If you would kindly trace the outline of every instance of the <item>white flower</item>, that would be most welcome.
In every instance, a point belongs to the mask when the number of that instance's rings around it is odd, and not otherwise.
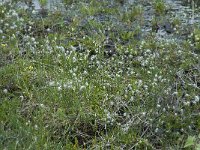
[[[19,97],[21,100],[22,102],[24,100],[24,96],[22,95]]]
[[[113,107],[114,103],[113,100],[112,102],[111,100],[110,105],[112,105]]]
[[[37,12],[35,9],[31,12],[34,14],[38,13]]]
[[[3,91],[5,94],[9,92],[7,91],[9,90],[5,89]]]
[[[142,84],[142,80],[138,80],[138,86],[141,86]]]
[[[184,112],[184,110],[182,109],[180,111],[182,115]]]
[[[86,89],[86,87],[85,86],[81,86],[80,89],[80,91],[82,91]]]
[[[73,84],[72,81],[70,81],[66,83],[62,86],[66,89],[72,89],[73,88]]]
[[[87,87],[89,85],[87,81],[85,84]]]
[[[70,48],[74,51],[76,51],[76,47],[75,47],[71,45],[71,47]]]
[[[157,104],[157,108],[160,108],[162,106],[159,104]]]
[[[77,61],[76,57],[73,57],[73,62],[76,62]]]
[[[195,102],[199,102],[199,96],[195,96]]]
[[[18,15],[15,10],[14,12],[13,10],[12,15],[12,16],[17,17]]]
[[[148,86],[146,85],[144,85],[145,90],[149,89],[148,88]]]
[[[112,119],[111,113],[109,112],[107,112],[107,119]]]
[[[190,95],[186,93],[185,96],[187,97],[191,96]]]
[[[86,71],[84,71],[83,74],[86,75],[89,73]]]
[[[50,32],[52,30],[49,28],[47,28],[47,32]]]
[[[55,82],[54,81],[50,81],[49,84],[49,86],[55,86]]]
[[[34,126],[35,130],[38,130],[38,125],[36,125]]]
[[[155,132],[158,132],[160,130],[157,128],[156,127]]]
[[[174,92],[173,95],[178,95],[178,92]]]
[[[58,91],[61,91],[62,89],[62,87],[60,86],[58,86]]]
[[[41,109],[42,108],[45,108],[45,105],[44,104],[40,104]]]
[[[186,106],[189,106],[190,104],[191,103],[187,101],[187,102],[182,103]]]
[[[142,112],[142,115],[145,116],[146,114],[146,112]]]

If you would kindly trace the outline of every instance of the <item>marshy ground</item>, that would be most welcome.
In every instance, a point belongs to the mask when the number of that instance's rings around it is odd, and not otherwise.
[[[58,5],[53,10],[46,7],[45,1],[41,1],[41,8],[35,9],[31,3],[16,2],[6,2],[0,4],[0,149],[107,149],[125,149],[129,150],[136,149],[177,149],[200,150],[200,144],[200,62],[200,14],[199,1],[145,0],[131,0],[127,1],[121,0],[85,0],[81,1],[71,0],[64,0],[62,6]]]

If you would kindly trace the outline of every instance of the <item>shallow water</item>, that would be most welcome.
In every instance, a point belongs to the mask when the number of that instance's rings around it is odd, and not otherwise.
[[[55,8],[56,7],[60,9],[63,9],[64,7],[63,2],[62,4],[62,0],[47,0],[47,4],[46,7],[47,9],[51,9],[51,10]],[[176,5],[177,3],[177,5],[181,4],[183,6],[187,6],[192,7],[192,0],[165,0],[167,4],[168,3],[174,4]],[[41,7],[39,1],[40,0],[33,0],[33,2],[36,10],[37,9],[41,9]],[[198,0],[194,0],[194,3],[196,7],[200,6],[200,1]],[[135,0],[128,0],[127,2],[128,4],[132,4],[137,1]]]
[[[192,0],[181,0],[182,5],[187,6],[192,4]],[[193,0],[194,3],[196,7],[199,7],[200,5],[200,1],[198,0]]]
[[[200,18],[197,14],[192,11],[192,0],[165,0],[165,2],[169,7],[170,5],[170,13],[166,15],[165,19],[164,20],[165,23],[161,24],[157,34],[157,38],[162,40],[162,38],[167,39],[179,40],[180,38],[181,37],[177,37],[170,33],[168,31],[173,32],[173,30],[171,26],[168,21],[173,16],[174,16],[180,19],[183,26],[187,26],[192,24],[199,23]],[[151,2],[144,0],[129,0],[125,2],[121,8],[121,10],[126,12],[126,11],[131,9],[134,5],[142,4],[142,6],[145,2],[144,11],[144,20],[143,24],[137,23],[135,25],[135,21],[133,24],[133,28],[137,25],[139,25],[143,35],[144,37],[151,29],[152,31],[152,27],[150,23],[152,20],[153,15],[154,17],[154,11]],[[47,0],[47,4],[44,8],[50,11],[53,11],[58,10],[63,12],[66,11],[65,7],[61,0]],[[41,4],[40,6],[39,0],[33,0],[33,2],[35,10],[40,10],[41,8]],[[114,19],[110,16],[109,15],[110,21],[114,23],[112,24],[117,24],[116,26],[123,26],[123,22],[119,22]],[[94,16],[91,18],[95,19],[100,22],[104,19],[105,21],[107,16],[103,15],[104,16]],[[198,0],[196,0],[194,4],[195,4],[196,9],[200,3]],[[88,18],[84,18],[86,19],[83,19],[83,22],[88,22]],[[111,5],[113,5],[115,1],[111,1]],[[122,27],[122,31],[124,29],[126,29]],[[74,11],[76,10],[71,10]]]
[[[62,2],[62,0],[47,0],[47,5],[46,3],[45,9],[53,10],[56,9],[63,10],[64,6]],[[36,10],[37,10],[41,9],[41,6],[39,0],[32,0],[33,5]],[[23,2],[27,2],[25,1],[19,1],[18,4],[19,7],[22,7],[26,9],[27,7],[27,5]],[[13,0],[0,0],[0,4],[3,3],[7,2],[11,2]]]
[[[63,6],[62,0],[47,0],[47,4],[46,4],[45,8],[50,10],[59,9],[63,10],[64,8],[64,4]],[[40,6],[39,0],[33,0],[33,3],[36,10],[39,9],[41,9],[41,4]]]
[[[163,38],[168,39],[173,38],[171,39],[177,38],[170,33],[168,32],[173,32],[173,30],[171,26],[168,21],[173,18],[175,17],[180,19],[182,25],[186,27],[189,25],[193,24],[198,23],[200,22],[200,18],[198,14],[197,13],[192,11],[192,0],[165,0],[165,2],[169,7],[170,5],[170,12],[165,16],[164,17],[163,23],[159,25],[160,27],[157,34],[158,38],[162,39]],[[152,24],[151,26],[152,18],[155,17],[154,10],[152,5],[152,1],[142,0],[127,0],[121,7],[120,9],[123,13],[131,9],[133,6],[141,4],[143,5],[145,2],[144,10],[143,23],[137,22],[132,23],[131,28],[131,30],[134,30],[136,26],[140,26],[141,32],[142,30],[143,37],[147,35],[152,29]],[[106,20],[108,20],[112,22],[114,26],[119,27],[121,27],[122,30],[126,30],[124,25],[122,21],[120,23],[119,19],[115,18],[115,16],[109,15],[104,15],[106,14],[100,15],[100,14],[96,16],[88,16],[88,18],[83,18],[81,25],[82,26],[92,19],[96,20],[98,22],[102,22]],[[47,4],[43,7],[49,11],[53,11],[57,10],[62,12],[66,12],[66,8],[64,4],[61,2],[64,0],[47,0]],[[34,9],[36,10],[36,12],[42,9],[41,4],[40,6],[39,0],[32,0]],[[62,13],[64,14],[73,15],[71,16],[76,15],[76,10],[73,9],[67,10],[71,13]],[[28,7],[25,3],[21,2],[17,5],[20,7],[24,7],[26,10]],[[200,3],[200,1],[196,0],[194,0],[195,4],[195,9]],[[111,5],[115,6],[114,5],[114,0],[111,0]],[[10,1],[8,0],[1,0],[0,2]],[[179,38],[175,40],[177,40],[181,37],[177,37]]]
[[[45,8],[50,10],[59,9],[64,10],[65,7],[63,3],[62,4],[63,0],[47,0],[47,4],[46,4]],[[170,4],[175,5],[180,6],[178,5],[192,7],[192,2],[193,0],[165,0],[166,3],[172,3]],[[39,0],[32,0],[34,6],[36,10],[41,9],[41,4],[40,6]],[[198,0],[194,0],[194,1],[195,7],[199,7],[200,5],[200,1]],[[130,0],[126,1],[127,3],[128,4],[133,4],[138,0]],[[12,1],[13,0],[0,0],[0,3]]]

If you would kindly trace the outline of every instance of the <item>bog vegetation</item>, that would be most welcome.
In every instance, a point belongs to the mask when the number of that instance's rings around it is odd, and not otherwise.
[[[135,149],[173,149],[200,150],[200,144],[200,62],[200,26],[198,19],[200,12],[196,5],[199,1],[193,1],[186,7],[174,2],[159,0],[137,0],[133,1],[115,0],[84,0],[80,1],[72,0],[63,1],[65,10],[60,11],[58,6],[52,11],[45,8],[47,1],[41,0],[41,10],[35,10],[30,1],[25,1],[28,7],[24,7],[17,1],[0,3],[0,149],[34,149],[111,149],[115,150],[120,149],[130,150]],[[177,10],[176,6],[181,6]]]

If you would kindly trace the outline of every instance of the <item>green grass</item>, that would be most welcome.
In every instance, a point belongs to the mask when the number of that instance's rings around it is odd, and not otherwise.
[[[121,5],[115,4],[111,7],[107,1],[74,2],[69,1],[70,5],[78,9],[67,7],[69,15],[58,12],[51,13],[45,18],[32,16],[27,12],[8,4],[0,5],[0,15],[3,21],[0,25],[0,68],[0,149],[118,149],[194,149],[198,150],[200,125],[199,112],[200,107],[199,96],[200,69],[199,64],[199,26],[192,26],[192,35],[186,39],[182,38],[182,32],[185,28],[181,26],[181,18],[172,18],[179,26],[175,37],[180,37],[180,40],[157,39],[156,33],[151,31],[144,35],[142,28],[145,24],[145,20],[143,2],[139,5],[129,8],[127,13],[123,10]],[[167,7],[163,1],[153,1],[154,19],[157,13],[162,14]],[[66,17],[70,18],[68,23],[64,22]],[[78,13],[74,17],[72,13]],[[154,24],[155,19],[150,23]]]

